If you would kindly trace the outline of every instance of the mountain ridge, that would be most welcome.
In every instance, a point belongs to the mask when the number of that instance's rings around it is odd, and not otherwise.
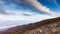
[[[24,32],[28,31],[39,28],[39,27],[49,24],[60,22],[60,17],[57,18],[49,19],[38,22],[34,23],[31,23],[26,25],[16,26],[17,27],[10,28],[1,34],[22,34]]]

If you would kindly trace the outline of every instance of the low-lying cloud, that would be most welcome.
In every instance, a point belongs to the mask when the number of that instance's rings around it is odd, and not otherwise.
[[[43,20],[47,19],[54,18],[54,17],[46,15],[41,15],[29,16],[22,16],[10,15],[0,15],[0,29],[4,28],[2,29],[7,28],[14,27],[18,25],[20,25],[32,23]],[[43,16],[44,16],[44,17],[43,18]],[[3,23],[4,23],[4,24],[3,25]],[[3,26],[3,27],[2,28],[2,26]]]

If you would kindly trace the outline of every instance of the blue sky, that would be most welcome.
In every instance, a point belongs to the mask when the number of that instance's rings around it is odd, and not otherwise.
[[[60,9],[59,11],[60,7],[60,3],[59,0],[18,0],[20,1],[14,0],[0,0],[0,29],[8,28],[20,25],[32,23],[36,22],[47,19],[58,17],[60,16],[59,13],[60,15]],[[4,24],[3,25],[3,23],[4,23]]]
[[[60,0],[38,0],[39,2],[45,6],[46,6],[52,10],[53,11],[59,12],[60,10],[59,11],[60,7],[60,1],[59,3]]]

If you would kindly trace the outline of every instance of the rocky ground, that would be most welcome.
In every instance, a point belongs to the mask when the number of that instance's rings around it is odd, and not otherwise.
[[[42,26],[36,29],[33,29],[29,31],[27,31],[21,34],[60,34],[60,22],[58,21],[59,22],[56,22],[52,23],[54,22],[50,23],[46,24],[47,25],[42,25]]]

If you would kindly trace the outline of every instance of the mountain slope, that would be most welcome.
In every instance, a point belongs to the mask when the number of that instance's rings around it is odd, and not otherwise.
[[[59,33],[60,34],[59,32],[60,30],[60,17],[57,18],[49,19],[38,22],[29,24],[19,26],[11,28],[7,30],[0,34],[37,34],[40,33],[38,34],[43,34],[47,33],[45,34],[51,33],[49,34]],[[56,31],[57,31],[57,32],[56,33]]]

